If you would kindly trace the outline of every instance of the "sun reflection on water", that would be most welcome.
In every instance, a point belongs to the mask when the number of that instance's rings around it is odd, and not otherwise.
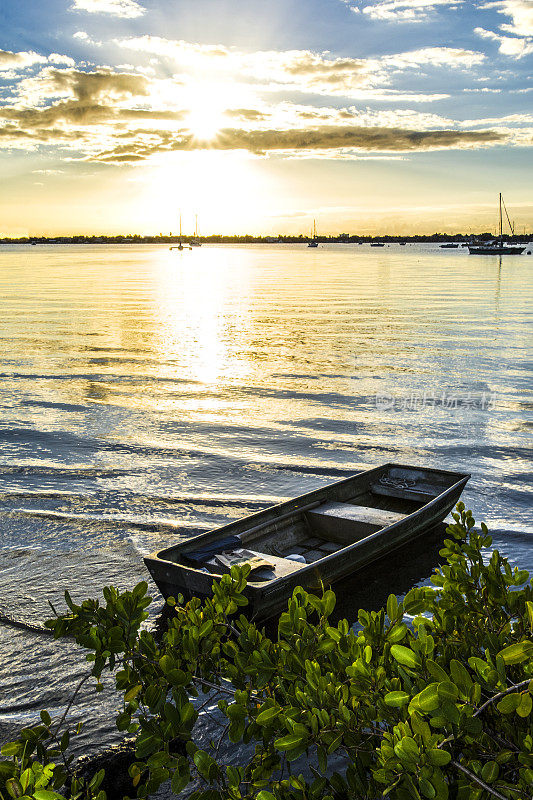
[[[250,371],[249,363],[240,354],[247,349],[247,337],[250,329],[248,318],[250,313],[246,271],[240,268],[238,259],[232,258],[232,250],[202,248],[194,251],[169,251],[162,259],[158,276],[157,325],[153,345],[158,350],[161,361],[179,365],[179,371],[191,381],[196,381],[215,391],[223,384],[232,382],[237,378],[243,379]]]

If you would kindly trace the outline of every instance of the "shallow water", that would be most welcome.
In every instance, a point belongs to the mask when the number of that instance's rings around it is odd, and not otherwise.
[[[50,616],[49,601],[60,607],[65,587],[78,599],[96,595],[105,583],[126,588],[147,577],[141,556],[170,543],[177,536],[188,536],[382,462],[417,463],[473,473],[463,499],[492,530],[495,545],[519,565],[533,571],[531,493],[533,257],[477,257],[424,244],[371,249],[368,245],[331,245],[312,250],[296,245],[203,247],[183,254],[161,246],[0,246],[1,351],[0,500],[2,591],[0,611],[37,624]],[[0,625],[0,736],[36,719],[38,707],[61,710],[85,664],[73,646]],[[437,561],[437,548],[417,549],[339,592],[343,613],[354,614],[359,605],[426,581]],[[86,693],[73,717],[100,708],[80,741],[101,747],[113,739],[112,696],[103,705]]]

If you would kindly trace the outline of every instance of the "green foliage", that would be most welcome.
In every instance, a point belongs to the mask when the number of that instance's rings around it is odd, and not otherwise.
[[[149,602],[146,583],[122,594],[110,587],[104,590],[105,605],[90,599],[77,606],[67,595],[70,613],[47,623],[58,636],[73,636],[88,651],[92,677],[99,683],[104,670],[112,670],[123,701],[116,723],[119,730],[136,735],[136,760],[129,772],[138,797],[149,797],[167,779],[177,794],[193,780],[200,786],[193,799],[321,800],[348,797],[370,800],[387,796],[394,800],[507,798],[531,800],[533,781],[533,589],[527,573],[512,567],[492,547],[486,526],[476,531],[472,514],[459,504],[441,554],[447,563],[435,571],[431,587],[411,589],[401,604],[391,594],[386,608],[376,612],[359,611],[357,631],[344,620],[330,624],[336,596],[329,589],[320,598],[297,587],[279,621],[275,640],[238,612],[247,603],[242,594],[248,572],[235,569],[214,585],[213,599],[171,602],[175,612],[160,642],[141,628]],[[4,748],[0,771],[1,797],[32,797],[36,800],[53,800],[61,795],[43,796],[41,789],[54,792],[64,785],[65,773],[49,762],[50,752],[36,741],[50,735],[51,721],[46,714],[41,725]],[[229,742],[255,744],[251,758],[240,767],[221,764],[216,744],[204,751],[194,743],[194,726],[198,715],[196,699],[205,691],[217,692]],[[302,755],[314,765],[305,777],[297,771]],[[85,786],[86,798],[98,798],[98,787]]]
[[[0,799],[5,800],[63,800],[66,795],[73,800],[106,800],[106,795],[100,788],[105,775],[102,769],[89,780],[80,780],[75,777],[72,767],[73,756],[66,754],[70,743],[70,733],[66,730],[58,736],[67,713],[54,726],[48,713],[43,710],[40,715],[41,724],[32,728],[26,728],[21,731],[18,740],[5,744],[1,749],[1,753],[4,758],[0,762]],[[79,725],[76,734],[82,729]]]

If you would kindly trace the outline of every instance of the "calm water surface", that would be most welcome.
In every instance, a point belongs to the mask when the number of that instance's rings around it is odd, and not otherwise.
[[[162,246],[0,246],[1,342],[0,503],[2,590],[0,609],[21,620],[40,623],[50,615],[48,600],[62,608],[62,592],[68,587],[77,599],[96,595],[105,583],[126,588],[147,577],[141,557],[152,550],[361,470],[391,460],[472,472],[464,500],[493,531],[495,545],[517,564],[533,571],[531,493],[533,257],[469,257],[465,250],[444,251],[433,245],[371,247],[332,244],[313,251],[301,246],[204,247],[182,254]],[[36,720],[38,706],[59,712],[85,667],[82,655],[71,645],[0,624],[0,738]],[[418,548],[340,593],[343,610],[349,615],[368,599],[363,590],[374,585],[378,596],[426,582],[438,559],[436,550]],[[113,740],[113,696],[102,703],[87,693],[73,717],[92,715],[81,741],[99,747]],[[163,604],[154,585],[154,617]]]

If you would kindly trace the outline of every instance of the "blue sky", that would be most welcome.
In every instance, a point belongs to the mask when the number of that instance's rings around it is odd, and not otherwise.
[[[0,6],[0,164],[7,187],[0,202],[0,233],[13,236],[29,233],[116,232],[126,229],[149,234],[174,227],[178,208],[188,221],[198,214],[204,231],[305,232],[314,216],[323,232],[425,231],[493,228],[497,191],[503,191],[514,209],[518,229],[532,225],[530,173],[533,115],[531,64],[533,52],[533,0],[500,0],[493,2],[398,0],[179,0],[172,2],[157,0],[24,0]]]

